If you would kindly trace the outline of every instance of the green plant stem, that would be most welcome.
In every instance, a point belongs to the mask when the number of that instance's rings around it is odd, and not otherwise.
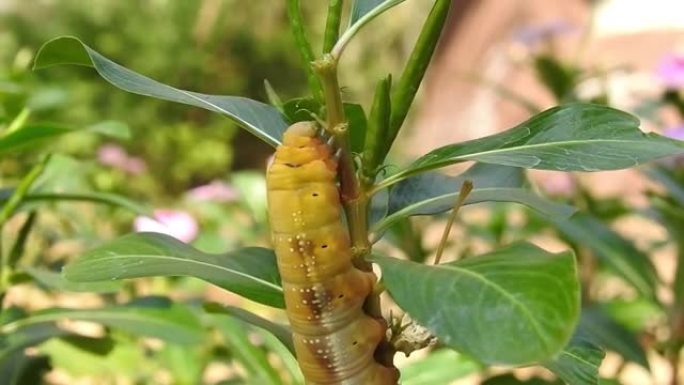
[[[340,193],[348,224],[350,235],[353,262],[356,267],[364,271],[372,271],[372,265],[365,259],[372,249],[368,237],[368,214],[370,197],[361,186],[355,170],[355,166],[351,154],[348,136],[347,124],[344,112],[337,73],[337,61],[332,55],[326,54],[323,58],[313,63],[313,67],[320,79],[323,86],[325,101],[327,131],[334,136],[336,144],[340,152],[340,161],[338,168],[340,179]],[[380,293],[374,290],[366,299],[364,306],[365,313],[379,320],[383,320]],[[383,341],[379,346],[376,352],[376,359],[381,363],[388,366],[393,366],[394,351],[388,341]]]
[[[351,155],[349,142],[348,127],[344,111],[337,74],[337,61],[330,55],[324,55],[323,58],[313,63],[313,68],[319,76],[323,86],[326,111],[326,129],[330,134],[334,136],[336,146],[340,149],[340,162],[339,169],[340,177],[342,202],[346,206],[348,202],[356,201],[360,194],[360,184],[356,176],[353,159]],[[347,219],[351,221],[352,217]]]
[[[435,50],[449,11],[451,0],[437,0],[434,5],[422,29],[416,44],[398,82],[397,90],[392,97],[392,111],[390,121],[390,127],[386,143],[385,153],[388,152],[400,129],[408,113]]]
[[[344,3],[343,0],[329,0],[329,2],[323,46],[323,53],[325,54],[331,51],[338,39],[341,21],[342,8]]]
[[[300,0],[287,0],[287,9],[290,27],[294,37],[301,57],[304,62],[309,86],[313,96],[319,102],[322,100],[321,85],[318,79],[312,69],[311,64],[314,60],[313,51],[310,44],[304,27],[300,9]]]
[[[0,241],[2,238],[2,234],[4,226],[7,221],[16,211],[23,201],[24,198],[36,180],[43,172],[50,158],[50,155],[46,155],[43,160],[32,168],[24,177],[14,191],[12,195],[4,205],[0,213]],[[11,274],[10,261],[10,256],[3,252],[0,242],[0,300],[4,299],[4,295],[9,284],[9,278]],[[2,302],[0,302],[0,308],[2,308]]]

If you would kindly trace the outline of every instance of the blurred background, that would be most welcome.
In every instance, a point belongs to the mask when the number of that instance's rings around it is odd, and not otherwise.
[[[14,186],[47,149],[54,154],[40,187],[50,191],[93,191],[118,194],[154,208],[154,218],[140,217],[133,212],[89,203],[57,202],[41,210],[25,252],[24,263],[59,269],[64,263],[97,244],[130,231],[161,229],[207,252],[220,252],[246,245],[267,245],[264,170],[272,149],[226,119],[208,111],[132,95],[111,87],[91,69],[68,66],[32,72],[33,57],[44,42],[59,35],[73,35],[120,64],[174,87],[210,94],[240,95],[266,102],[265,78],[283,100],[307,95],[306,78],[288,28],[285,1],[201,0],[0,0],[0,125],[7,126],[20,115],[31,121],[57,122],[73,127],[109,127],[110,135],[88,132],[70,134],[46,144],[41,151],[30,149],[0,157],[0,186]],[[684,86],[684,3],[680,0],[461,0],[454,3],[445,32],[409,120],[390,158],[399,165],[445,143],[477,138],[510,128],[549,106],[575,101],[604,103],[640,116],[643,129],[684,139],[684,108],[678,93]],[[192,365],[179,349],[164,349],[121,335],[116,350],[107,357],[74,350],[73,346],[52,339],[32,352],[52,359],[41,381],[47,384],[260,384],[247,363],[230,352],[237,342],[229,338],[194,352]],[[530,172],[536,190],[589,211],[619,236],[650,257],[663,281],[661,297],[670,302],[677,246],[665,225],[642,214],[651,207],[654,194],[667,195],[669,190],[639,169],[595,174]],[[613,304],[622,330],[632,333],[647,358],[648,367],[611,352],[600,372],[628,384],[668,384],[673,369],[657,343],[672,338],[663,313],[640,300],[629,286],[598,266],[587,250],[583,275],[590,298]],[[365,28],[347,50],[339,71],[345,99],[361,103],[368,110],[375,82],[388,73],[398,76],[429,9],[428,2],[408,0]],[[145,295],[161,295],[183,300],[202,298],[243,306],[280,321],[283,316],[194,280],[158,278],[126,283],[129,289],[109,299],[95,294],[66,294],[27,284],[14,286],[4,301],[31,311],[51,306],[85,307]],[[519,207],[494,205],[468,208],[460,218],[452,248],[460,253],[479,253],[507,240],[530,237],[553,251],[579,245]],[[428,259],[439,237],[444,222],[420,218],[407,225],[419,239],[408,245],[391,238],[384,247],[398,253],[420,252]],[[316,53],[320,51],[326,2],[303,1],[303,11]],[[464,360],[464,370],[454,384],[474,384],[491,374]],[[278,370],[287,371],[263,336],[245,332]],[[670,160],[661,164],[681,187],[681,160]],[[6,225],[5,238],[17,233],[26,217],[19,214]],[[429,355],[423,352],[399,363],[410,367]],[[537,376],[539,372],[523,370],[516,373],[523,378]],[[283,383],[294,383],[297,374],[284,375]],[[229,357],[230,365],[220,364],[221,353]],[[436,383],[417,379],[407,384]]]

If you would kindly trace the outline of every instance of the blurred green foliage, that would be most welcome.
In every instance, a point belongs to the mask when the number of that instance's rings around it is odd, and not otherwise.
[[[263,79],[268,79],[283,97],[301,94],[305,82],[287,27],[285,5],[266,2],[207,0],[190,1],[150,0],[132,2],[104,0],[63,0],[55,2],[24,0],[9,3],[0,15],[0,22],[5,28],[0,35],[0,119],[6,120],[19,113],[25,104],[38,118],[85,126],[104,119],[125,120],[134,133],[132,141],[124,144],[131,154],[143,158],[149,171],[147,178],[131,186],[140,186],[133,195],[162,198],[180,193],[191,187],[225,175],[232,168],[263,168],[270,149],[223,118],[202,110],[180,106],[111,90],[94,72],[87,70],[57,69],[47,72],[30,72],[32,56],[40,45],[54,36],[65,34],[77,36],[123,64],[151,77],[180,88],[215,94],[239,95],[264,100]],[[75,155],[91,155],[101,141],[94,138],[69,138],[60,149]],[[260,20],[260,27],[254,28],[254,20]]]

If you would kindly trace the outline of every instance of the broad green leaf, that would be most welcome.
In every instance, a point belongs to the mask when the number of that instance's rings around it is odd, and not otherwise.
[[[86,192],[70,193],[56,192],[52,193],[48,192],[29,192],[23,198],[19,209],[23,209],[30,208],[40,203],[56,203],[70,201],[98,203],[122,208],[137,214],[149,216],[151,212],[151,208],[147,207],[118,194],[94,192]],[[15,190],[14,188],[0,189],[0,206],[7,201]]]
[[[23,270],[36,281],[48,288],[60,292],[83,292],[106,293],[112,293],[121,290],[122,286],[121,282],[111,281],[85,282],[76,282],[65,280],[61,273],[50,271],[45,269],[33,267],[24,267]]]
[[[61,135],[73,132],[73,129],[65,126],[49,124],[37,124],[35,125],[25,126],[22,128],[8,133],[8,134],[0,136],[0,155],[3,155],[9,152],[21,149],[27,146],[31,146],[40,141],[55,137]]]
[[[665,311],[662,307],[650,300],[641,297],[633,299],[615,299],[601,304],[602,309],[608,316],[633,333],[638,334],[642,332],[656,321],[659,323],[666,322],[667,316]]]
[[[272,334],[270,334],[264,331],[260,334],[263,338],[265,347],[270,351],[271,351],[281,360],[286,371],[292,380],[291,383],[294,385],[299,385],[304,384],[304,378],[295,356],[283,343]]]
[[[50,123],[37,123],[25,125],[18,129],[13,131],[9,131],[3,135],[0,135],[0,155],[19,150],[44,142],[62,135],[79,132],[90,132],[120,139],[130,139],[130,130],[128,126],[123,123],[115,121],[105,121],[89,126],[84,127],[80,129],[75,127]]]
[[[548,200],[526,189],[520,188],[487,188],[477,189],[472,190],[467,199],[465,200],[464,205],[486,202],[513,202],[525,205],[539,212],[545,217],[553,217],[568,218],[576,211],[573,207]],[[386,217],[380,222],[373,227],[373,231],[381,232],[394,223],[399,220],[410,216],[423,215],[431,215],[449,210],[453,207],[459,194],[458,192],[441,195],[434,198],[415,203]]]
[[[564,381],[567,385],[599,385],[599,380],[598,369],[606,353],[596,346],[588,342],[578,339],[573,339],[570,344],[552,360],[544,363],[545,367],[553,372]]]
[[[479,364],[450,349],[441,349],[432,352],[425,358],[402,367],[401,370],[401,381],[402,385],[424,385],[449,384],[456,380],[480,371],[483,368]]]
[[[13,353],[25,348],[39,344],[51,338],[65,336],[73,334],[73,332],[62,329],[51,323],[40,323],[38,324],[29,324],[25,326],[17,328],[8,332],[4,332],[5,324],[0,329],[0,362],[8,358]]]
[[[553,95],[558,103],[568,102],[574,100],[573,91],[576,85],[578,75],[580,74],[576,68],[566,65],[556,58],[550,55],[540,55],[534,58],[534,68],[539,79]]]
[[[440,173],[427,173],[410,178],[401,182],[388,191],[384,189],[380,190],[374,195],[372,208],[373,212],[371,224],[375,223],[387,215],[391,215],[405,208],[426,200],[432,199],[439,196],[452,193],[458,193],[465,180],[471,181],[475,189],[484,188],[513,188],[522,187],[526,181],[523,170],[518,168],[483,164],[477,163],[456,177],[450,177]],[[455,200],[449,205],[453,206]]]
[[[117,121],[103,121],[86,127],[86,131],[100,134],[106,136],[114,138],[123,140],[127,140],[131,138],[132,134],[129,126],[123,122]]]
[[[214,95],[209,95],[178,89],[161,83],[132,71],[108,59],[83,43],[75,37],[63,36],[49,41],[43,45],[36,56],[34,69],[41,69],[55,65],[70,64],[92,67],[106,80],[115,86],[125,91],[164,100],[200,107],[226,116],[268,144],[275,146],[280,143],[283,131],[288,126],[277,109],[266,104],[242,97]]]
[[[582,308],[581,317],[575,335],[581,339],[592,342],[592,343],[605,349],[613,351],[619,354],[626,360],[639,364],[648,370],[649,364],[644,349],[639,343],[636,336],[631,332],[611,318],[598,306],[591,306]]]
[[[289,349],[290,353],[294,354],[294,347],[292,337],[292,333],[288,326],[273,322],[248,311],[234,306],[225,306],[214,303],[208,303],[204,305],[205,312],[206,311],[213,314],[223,314],[232,316],[250,324],[256,326],[269,332],[275,336],[283,345]]]
[[[579,290],[574,255],[569,251],[558,254],[552,254],[530,244],[520,243],[481,256],[444,264],[429,266],[387,257],[374,256],[372,260],[380,265],[385,286],[397,304],[415,320],[432,332],[442,343],[486,364],[521,365],[544,361],[560,352],[569,340],[579,317]]]
[[[409,216],[422,215],[432,215],[452,209],[459,194],[460,189],[465,180],[470,180],[474,187],[464,204],[471,204],[490,201],[507,202],[514,202],[526,205],[536,210],[545,216],[566,218],[575,213],[575,208],[548,200],[526,189],[517,187],[523,185],[524,179],[522,170],[518,168],[483,164],[477,164],[464,173],[456,177],[451,177],[438,173],[427,173],[418,175],[401,182],[391,189],[388,203],[387,216],[372,227],[374,231],[381,232],[398,221]]]
[[[54,322],[67,319],[77,321],[88,321],[93,322],[139,335],[159,338],[171,342],[183,344],[195,344],[201,342],[203,338],[203,329],[196,316],[189,308],[178,304],[172,304],[167,301],[156,301],[152,303],[144,303],[140,302],[94,309],[72,309],[54,308],[37,312],[28,317],[0,326],[0,334],[12,334],[30,327],[38,327],[38,325],[54,324]]]
[[[248,383],[268,385],[278,385],[282,384],[280,377],[268,360],[264,351],[254,344],[249,338],[247,334],[247,329],[237,321],[228,317],[214,317],[212,323],[216,326],[223,336],[230,351],[233,358],[242,364],[246,370],[248,375]]]
[[[0,360],[0,377],[3,381],[2,385],[31,385],[42,384],[45,375],[52,369],[50,361],[48,357],[40,355],[30,355],[22,351],[18,351]]]
[[[569,219],[553,218],[548,218],[564,237],[575,243],[589,248],[600,261],[630,284],[641,294],[651,299],[655,299],[655,288],[657,280],[656,271],[648,255],[638,249],[630,242],[615,232],[605,224],[588,214],[578,213]]]
[[[684,143],[652,133],[646,134],[640,131],[638,119],[624,112],[607,107],[588,104],[570,104],[546,110],[514,128],[495,135],[438,148],[418,159],[402,171],[387,178],[381,185],[388,186],[412,175],[426,171],[465,161],[472,161],[526,168],[566,171],[589,171],[612,170],[633,167],[654,159],[684,153]]]
[[[91,250],[65,267],[63,271],[67,280],[77,282],[90,282],[156,276],[189,276],[196,277],[260,303],[281,308],[285,305],[274,253],[268,249],[253,247],[243,248],[226,254],[218,255],[204,253],[172,237],[157,233],[134,233],[122,237]]]
[[[68,373],[74,378],[81,378],[89,376],[111,379],[119,377],[134,378],[150,378],[158,368],[158,363],[148,354],[144,350],[132,343],[127,343],[123,341],[117,341],[110,353],[104,356],[80,349],[61,340],[51,340],[39,346],[39,351],[49,356],[55,366]],[[187,345],[182,347],[188,349]]]

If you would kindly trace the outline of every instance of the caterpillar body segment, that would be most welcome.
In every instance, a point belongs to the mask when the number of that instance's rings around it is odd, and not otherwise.
[[[278,147],[267,175],[269,216],[273,242],[284,289],[287,314],[292,327],[296,355],[308,385],[397,385],[398,370],[378,364],[373,358],[373,354],[385,335],[386,327],[384,321],[373,318],[364,313],[362,307],[376,280],[375,274],[356,269],[353,265],[348,232],[343,220],[336,179],[337,162],[333,159],[331,148],[316,135],[316,125],[312,122],[300,122],[289,127],[285,133],[282,145]]]

